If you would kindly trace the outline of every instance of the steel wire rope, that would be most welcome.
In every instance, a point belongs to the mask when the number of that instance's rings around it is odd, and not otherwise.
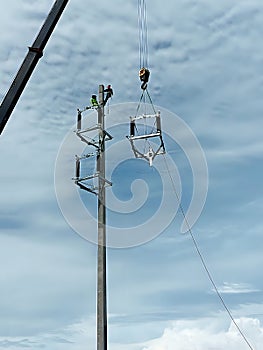
[[[150,95],[147,89],[146,90],[147,94],[150,102],[152,106],[154,114],[157,115],[157,113],[153,103]],[[151,133],[153,133],[156,123],[156,118],[152,128]]]
[[[152,100],[150,95],[148,91],[148,89],[146,89],[146,92],[151,105],[153,110],[154,114],[157,115],[157,113]],[[152,128],[150,133],[151,135],[154,131],[156,123],[156,118],[152,126]],[[146,139],[149,145],[150,148],[151,146],[151,142],[147,139]]]
[[[143,90],[136,112],[136,117],[138,114],[138,112],[140,108],[141,104],[144,104],[144,109],[145,115],[147,114],[146,111],[146,100],[145,91],[147,95],[150,102],[150,104],[153,110],[154,114],[156,114],[156,111],[150,95],[147,88],[144,90]],[[150,142],[148,138],[145,139],[144,148],[144,153],[146,150],[146,144],[148,144],[148,148],[152,148],[151,142]],[[144,123],[144,132],[145,136],[148,132],[148,128],[147,130],[148,124],[147,126],[147,121],[145,118]],[[155,120],[150,133],[151,134],[153,133],[156,122],[156,120]],[[136,130],[138,133],[138,130],[136,126]]]
[[[143,99],[145,90],[143,90],[142,94],[139,101],[136,111],[136,115],[135,115],[137,118],[139,110],[141,105],[141,103]]]
[[[138,30],[139,38],[139,69],[141,68],[142,58],[142,23],[141,6],[141,2],[142,1],[138,0],[138,26],[139,32]]]
[[[139,68],[145,67],[146,69],[148,66],[148,33],[147,22],[146,5],[146,1],[144,0],[138,0],[138,16],[139,36],[139,50],[140,62],[140,66]]]
[[[138,16],[139,38],[139,51],[140,69],[144,68],[148,69],[149,62],[148,41],[148,34],[147,17],[146,0],[138,0]],[[145,116],[146,114],[146,100],[145,91],[147,95],[155,115],[157,114],[150,95],[147,89],[147,84],[145,89],[144,87],[136,112],[136,117],[143,102],[145,109]],[[147,119],[146,117],[144,120],[144,136],[149,132],[150,124],[148,128]],[[148,144],[149,149],[152,148],[151,143],[147,137],[144,144],[144,153],[146,150],[146,145]],[[152,134],[155,128],[156,120],[153,125],[151,129],[150,134]],[[137,127],[135,126],[137,133],[139,134]]]
[[[142,67],[147,68],[148,68],[148,62],[149,58],[148,49],[148,36],[147,19],[146,0],[138,0],[138,16],[139,38],[139,48],[140,70]],[[137,108],[136,114],[136,116],[143,100],[145,107],[145,112],[146,110],[146,102],[145,91],[146,89],[147,94],[152,105],[153,106],[151,99],[148,92],[147,87],[143,90],[139,104]],[[144,121],[144,134],[146,134],[147,124],[146,118]]]
[[[167,161],[165,154],[163,154],[163,159],[164,157],[165,164],[175,195],[178,202],[179,208],[183,217],[184,220],[187,226],[195,248],[198,255],[201,261],[203,267],[214,289],[224,308],[235,326],[241,336],[251,350],[255,350],[250,343],[245,335],[241,329],[238,325],[220,293],[216,284],[208,268],[204,258],[198,245],[196,239],[195,239],[191,228],[186,217],[185,213],[175,186],[169,167]]]

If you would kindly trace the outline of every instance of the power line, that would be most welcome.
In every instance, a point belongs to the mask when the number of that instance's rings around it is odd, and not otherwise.
[[[163,155],[168,174],[170,178],[174,192],[176,196],[178,202],[179,208],[182,214],[184,220],[188,228],[188,232],[189,232],[191,237],[197,253],[199,257],[207,275],[215,291],[223,306],[233,323],[245,342],[251,350],[254,350],[252,346],[249,342],[245,335],[240,328],[235,320],[218,289],[218,288],[208,268],[204,258],[198,245],[196,240],[195,239],[191,228],[186,217],[185,213],[178,194],[171,174],[168,165],[167,160],[164,153],[164,155]]]

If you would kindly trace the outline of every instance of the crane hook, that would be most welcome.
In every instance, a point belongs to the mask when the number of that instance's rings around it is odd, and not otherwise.
[[[139,72],[139,77],[142,82],[141,87],[144,91],[147,87],[147,84],[149,79],[150,73],[149,69],[148,69],[144,67],[142,67]]]

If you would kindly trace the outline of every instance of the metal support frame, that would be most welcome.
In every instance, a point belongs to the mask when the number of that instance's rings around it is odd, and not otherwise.
[[[94,185],[89,183],[90,180],[98,179],[99,182],[99,180],[104,181],[106,187],[112,186],[112,182],[103,177],[101,177],[99,173],[94,173],[96,174],[89,175],[85,177],[76,177],[72,179],[75,180],[75,184],[79,186],[82,189],[92,193],[96,195],[99,195],[99,185]],[[79,167],[79,160],[76,160],[76,169],[80,168]]]
[[[132,149],[136,158],[143,158],[148,161],[149,161],[151,167],[152,165],[152,163],[156,156],[161,154],[165,154],[164,144],[161,136],[159,135],[157,136],[161,138],[161,143],[159,147],[155,150],[151,147],[150,147],[148,152],[146,153],[144,153],[138,150],[138,149],[135,145],[134,141],[131,139],[129,139],[131,144]],[[143,139],[142,137],[141,139]]]
[[[165,150],[164,143],[162,137],[161,125],[160,112],[156,114],[145,114],[138,116],[134,117],[130,117],[130,135],[127,137],[131,144],[132,149],[136,158],[143,158],[149,161],[150,166],[152,166],[152,163],[155,157],[160,154],[165,154]],[[154,132],[147,134],[142,134],[134,135],[137,130],[136,121],[145,120],[148,119],[155,119],[154,128]],[[154,147],[149,147],[149,151],[145,153],[145,150],[140,150],[136,145],[136,141],[141,140],[145,140],[152,139],[156,138],[160,139],[160,143],[156,150],[152,148]]]
[[[96,152],[85,154],[81,156],[76,156],[76,174],[74,178],[72,178],[78,186],[82,189],[92,193],[99,196],[99,181],[103,181],[105,187],[112,186],[112,183],[103,176],[99,170],[99,164],[98,160],[103,148],[105,150],[105,142],[112,140],[113,137],[104,129],[104,120],[102,124],[99,118],[99,112],[105,108],[102,104],[99,108],[96,108],[98,115],[98,119],[97,124],[83,129],[81,129],[82,121],[82,113],[88,109],[92,108],[86,108],[83,110],[77,109],[77,128],[75,131],[76,135],[80,138],[80,140],[89,146],[93,146],[96,150]],[[83,176],[80,176],[81,161],[88,158],[96,156],[97,160],[97,169],[96,173]],[[92,132],[92,138],[88,135]],[[94,132],[97,134],[94,137]],[[94,184],[95,179],[96,183]]]

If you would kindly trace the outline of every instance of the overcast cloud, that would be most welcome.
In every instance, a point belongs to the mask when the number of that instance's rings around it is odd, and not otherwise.
[[[0,262],[2,268],[0,275],[0,348],[5,349],[38,348],[75,350],[96,349],[96,246],[77,235],[66,222],[57,204],[54,186],[54,173],[56,158],[63,139],[75,122],[77,108],[87,106],[91,94],[97,93],[98,84],[113,84],[114,94],[111,105],[139,101],[141,92],[138,77],[139,62],[137,16],[137,0],[107,2],[102,0],[91,4],[81,1],[70,1],[44,52],[1,137]],[[153,102],[183,119],[199,140],[207,160],[209,175],[209,190],[203,212],[193,228],[193,232],[210,271],[222,296],[254,350],[259,350],[263,344],[262,263],[262,165],[263,137],[262,104],[263,86],[262,73],[263,59],[262,38],[263,8],[260,0],[224,0],[219,2],[182,0],[164,2],[153,0],[147,6],[150,63],[151,75],[149,89]],[[158,350],[187,349],[245,350],[249,347],[240,336],[217,297],[197,255],[189,234],[181,235],[182,214],[178,213],[172,224],[159,236],[150,242],[138,247],[122,249],[108,249],[108,264],[109,348],[113,350]],[[0,99],[3,98],[54,1],[13,0],[1,1]],[[167,137],[167,151],[177,167],[182,185],[182,205],[186,211],[191,199],[193,185],[191,168],[182,150]],[[151,194],[154,201],[160,195],[157,181],[149,171],[133,164],[130,168],[123,167],[116,175],[118,187],[114,194],[123,199],[130,199],[126,186],[134,171],[134,179],[148,177],[155,190]],[[176,202],[168,197],[167,208],[172,209]],[[87,202],[90,206],[95,202],[92,196],[87,195]],[[123,115],[123,123],[129,123],[129,115]],[[177,130],[170,130],[176,136]]]

